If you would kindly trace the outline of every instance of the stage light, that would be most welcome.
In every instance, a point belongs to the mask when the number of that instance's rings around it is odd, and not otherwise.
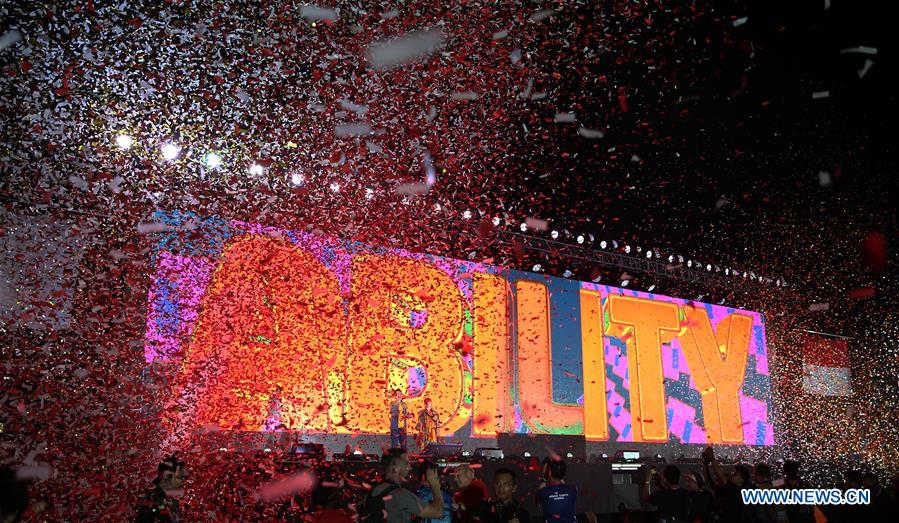
[[[523,221],[520,225],[520,228],[521,232],[526,232],[527,228],[527,224],[524,222]]]
[[[585,237],[582,235],[578,235],[577,238],[577,243],[579,244],[583,244],[585,240]]]
[[[463,219],[467,219],[466,220],[471,218],[472,214],[470,210],[465,210],[462,215]]]
[[[366,190],[365,198],[369,200],[373,198],[374,194],[374,190],[369,188]]]
[[[653,254],[654,253],[650,250],[649,249],[646,253],[646,258],[652,258]]]
[[[340,189],[340,185],[336,182],[331,182],[330,186],[329,187],[332,192],[338,192]]]
[[[259,176],[263,174],[264,170],[264,168],[260,165],[256,163],[254,163],[249,167],[248,171],[250,175]]]
[[[176,159],[179,155],[181,151],[180,147],[176,145],[171,143],[166,143],[161,148],[161,152],[164,159],[168,160],[172,160]]]
[[[216,152],[210,152],[205,156],[204,161],[208,169],[214,169],[222,164],[222,158]]]
[[[116,143],[119,148],[123,150],[128,150],[133,144],[133,139],[129,135],[125,134],[120,134],[116,136]]]
[[[532,272],[540,272],[540,271],[542,268],[541,264],[535,264],[532,269],[533,269]]]
[[[606,244],[608,243],[604,240],[600,242],[600,248],[602,249],[606,249],[608,244]]]
[[[713,271],[712,270],[712,266],[711,264],[707,264],[706,266],[706,270],[709,272]]]
[[[555,230],[551,231],[551,236],[553,239],[557,239],[559,236],[559,232]]]
[[[492,224],[495,226],[499,226],[500,224],[500,218],[498,217],[494,217],[492,220]]]
[[[627,244],[624,248],[624,252],[627,254],[629,254],[631,251],[631,247],[628,245]]]

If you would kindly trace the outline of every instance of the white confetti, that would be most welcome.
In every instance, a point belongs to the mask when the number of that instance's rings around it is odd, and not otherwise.
[[[875,63],[870,59],[866,59],[864,64],[861,70],[857,71],[858,75],[860,79],[864,77],[868,72],[873,65]]]
[[[314,5],[305,5],[301,7],[300,15],[310,21],[329,20],[333,21],[338,19],[338,14],[335,9],[316,6]]]
[[[396,39],[376,42],[370,45],[367,51],[368,62],[374,68],[380,70],[387,70],[399,67],[412,62],[421,60],[429,56],[443,47],[446,41],[443,34],[438,28],[420,31],[414,31]]]
[[[156,222],[142,222],[138,224],[137,229],[138,233],[143,234],[148,234],[166,232],[171,230],[170,227],[165,224]]]
[[[451,94],[451,99],[456,100],[478,100],[478,94],[472,91],[466,91],[464,92],[455,92]]]
[[[335,136],[341,137],[362,136],[370,135],[372,131],[370,124],[362,122],[335,126]]]
[[[20,31],[16,30],[12,30],[4,34],[0,39],[0,51],[21,41],[22,35]]]
[[[356,104],[347,100],[342,99],[338,101],[342,108],[348,111],[352,111],[361,116],[366,114],[368,111],[368,106]]]
[[[590,139],[600,139],[605,137],[603,131],[589,128],[581,126],[578,130],[578,135]]]
[[[544,9],[535,12],[531,15],[529,19],[533,22],[539,22],[551,16],[555,11],[551,9]]]
[[[878,49],[873,47],[865,46],[856,46],[858,47],[845,48],[840,51],[841,54],[853,53],[874,55],[878,55]]]

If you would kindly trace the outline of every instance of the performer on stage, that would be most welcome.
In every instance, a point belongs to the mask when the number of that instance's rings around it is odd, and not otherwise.
[[[393,400],[390,406],[390,424],[391,448],[400,448],[405,450],[407,445],[406,440],[407,419],[411,416],[401,394],[400,390],[395,389]]]
[[[418,436],[418,442],[420,450],[424,450],[427,445],[431,443],[437,443],[439,439],[438,431],[440,424],[439,414],[432,408],[432,402],[430,398],[425,398],[425,408],[419,412],[417,424]]]

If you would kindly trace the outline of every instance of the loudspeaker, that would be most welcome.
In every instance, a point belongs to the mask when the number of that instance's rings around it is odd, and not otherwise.
[[[584,436],[558,435],[511,434],[502,433],[498,435],[498,445],[506,456],[522,456],[526,453],[541,460],[554,453],[567,461],[586,459],[586,441]]]
[[[460,456],[462,453],[463,448],[461,443],[429,443],[425,448],[422,453],[423,456],[427,456],[435,458],[446,458]]]

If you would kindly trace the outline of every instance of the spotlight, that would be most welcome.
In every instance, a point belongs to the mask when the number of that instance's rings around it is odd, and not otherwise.
[[[600,242],[600,248],[602,249],[606,249],[608,245],[606,241],[604,240]]]
[[[553,239],[557,239],[559,236],[559,232],[555,230],[551,231],[551,236]]]
[[[583,244],[585,240],[585,237],[582,235],[578,235],[577,238],[577,243],[579,244]]]
[[[222,164],[222,158],[216,152],[211,152],[206,155],[204,160],[206,165],[209,169],[214,169]]]
[[[297,186],[301,185],[304,183],[305,179],[304,175],[301,173],[293,173],[291,176],[291,181],[292,185]]]
[[[463,219],[467,219],[466,220],[471,218],[472,214],[470,210],[465,210],[462,215]]]
[[[168,160],[172,160],[176,159],[179,155],[181,151],[180,147],[176,145],[171,143],[167,143],[161,147],[161,152],[164,159]]]
[[[494,217],[492,220],[492,224],[495,226],[499,226],[500,224],[500,218],[498,217]]]
[[[133,139],[128,135],[124,134],[120,134],[116,136],[116,143],[119,148],[123,150],[129,149],[133,144]]]
[[[520,228],[521,232],[526,232],[527,228],[527,224],[524,222],[523,221],[520,225]]]
[[[650,250],[649,249],[646,253],[646,258],[652,258],[653,254],[654,253]]]
[[[337,192],[340,190],[340,185],[336,182],[331,182],[330,186],[329,187],[331,191],[336,193]]]
[[[627,254],[629,254],[631,251],[631,247],[628,245],[627,244],[624,248],[624,252]]]
[[[369,200],[373,198],[374,194],[374,190],[373,190],[369,188],[366,190],[365,198]]]
[[[262,175],[264,171],[264,168],[260,165],[256,163],[253,163],[249,168],[248,170],[249,174],[256,176]]]

